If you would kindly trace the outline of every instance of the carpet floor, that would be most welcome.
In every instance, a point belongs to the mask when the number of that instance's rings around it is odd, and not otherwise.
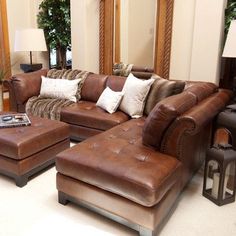
[[[21,188],[16,187],[12,179],[0,175],[0,236],[33,236],[52,235],[63,236],[67,235],[71,236],[75,235],[88,236],[110,236],[114,235],[125,236],[134,236],[139,234],[128,228],[87,210],[70,203],[65,207],[57,202],[57,192],[55,184],[56,171],[54,166],[29,181],[25,187]],[[236,203],[232,203],[221,207],[217,206],[201,195],[203,174],[201,169],[194,177],[179,199],[178,203],[174,212],[159,234],[162,236],[221,236],[223,235],[232,236],[236,235]]]

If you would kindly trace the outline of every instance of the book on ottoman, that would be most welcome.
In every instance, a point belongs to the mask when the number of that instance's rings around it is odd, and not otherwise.
[[[0,128],[18,127],[19,126],[27,126],[31,125],[31,122],[29,118],[26,113],[17,113],[15,114],[8,114],[0,115]]]

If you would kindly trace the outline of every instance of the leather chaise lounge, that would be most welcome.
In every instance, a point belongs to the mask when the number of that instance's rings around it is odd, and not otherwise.
[[[94,105],[106,86],[118,91],[122,90],[125,81],[124,77],[109,76],[90,74],[85,81],[82,90],[81,101],[62,109],[61,114],[61,120],[71,125],[71,138],[82,141],[73,147],[58,154],[56,159],[58,196],[60,204],[65,204],[71,201],[84,206],[139,231],[140,235],[156,235],[166,218],[173,208],[180,193],[204,161],[205,153],[210,144],[212,120],[229,102],[232,95],[230,91],[217,88],[215,84],[202,82],[186,82],[185,89],[180,93],[161,99],[149,113],[138,119],[132,119],[120,110],[110,115]],[[46,75],[47,71],[41,71],[17,76],[8,81],[12,109],[23,112],[28,97],[39,94],[40,78],[42,74]],[[25,88],[33,85],[34,89],[26,92]]]

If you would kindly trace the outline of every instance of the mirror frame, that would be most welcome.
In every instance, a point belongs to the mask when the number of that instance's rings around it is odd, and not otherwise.
[[[171,48],[172,30],[173,12],[174,4],[174,0],[156,0],[157,4],[156,29],[155,41],[154,46],[155,46],[154,53],[155,51],[154,60],[154,71],[159,75],[167,79],[169,78],[170,62]],[[99,20],[99,72],[102,74],[112,74],[113,60],[114,21],[114,0],[100,0],[99,11],[100,11]]]
[[[5,77],[6,79],[11,77],[11,70],[10,55],[9,36],[8,30],[7,13],[7,7],[6,0],[0,0],[0,42],[0,47],[1,45],[0,52],[0,68],[3,68],[5,72],[6,70]]]

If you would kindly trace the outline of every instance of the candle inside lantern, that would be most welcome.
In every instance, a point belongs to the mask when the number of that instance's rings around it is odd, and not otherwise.
[[[218,198],[219,183],[220,175],[219,173],[214,173],[213,176],[213,182],[212,191],[211,193],[214,198]]]

